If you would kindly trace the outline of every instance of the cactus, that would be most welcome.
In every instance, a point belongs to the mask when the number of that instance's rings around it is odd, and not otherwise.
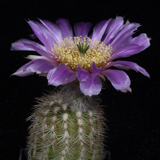
[[[98,100],[84,96],[80,91],[76,84],[71,83],[65,86],[61,91],[57,92],[52,92],[48,95],[44,95],[42,98],[38,98],[38,104],[35,106],[34,113],[27,119],[33,121],[29,129],[30,133],[28,140],[29,160],[99,160],[102,158],[102,154],[104,146],[104,133],[105,129],[104,124],[104,119],[102,110],[100,110],[98,104]]]
[[[29,160],[96,160],[101,159],[104,145],[104,120],[103,113],[99,108],[99,102],[91,96],[100,94],[102,87],[102,80],[108,79],[116,90],[126,93],[128,91],[132,92],[130,86],[131,82],[128,76],[123,70],[131,69],[141,73],[149,78],[150,76],[147,71],[134,62],[118,60],[117,59],[131,56],[140,52],[150,46],[150,40],[145,33],[133,38],[134,31],[140,26],[138,23],[129,23],[128,20],[125,24],[122,17],[116,17],[116,19],[105,20],[98,23],[93,29],[93,33],[88,37],[88,33],[92,23],[76,23],[74,27],[74,34],[68,20],[61,18],[57,20],[55,24],[47,20],[43,20],[39,19],[39,22],[29,20],[28,23],[37,37],[43,45],[33,41],[25,39],[22,39],[12,43],[11,50],[19,50],[36,51],[41,55],[30,55],[26,57],[32,61],[19,68],[13,75],[24,77],[35,73],[46,77],[48,81],[48,84],[55,86],[65,85],[59,92],[55,92],[38,99],[38,103],[33,114],[27,119],[32,121],[30,128],[30,135],[28,139]]]

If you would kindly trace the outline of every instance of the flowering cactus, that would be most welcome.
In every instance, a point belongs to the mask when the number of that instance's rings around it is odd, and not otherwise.
[[[66,19],[58,19],[55,24],[46,20],[32,21],[28,21],[28,23],[37,37],[43,44],[40,44],[30,40],[22,39],[12,44],[11,50],[21,50],[34,51],[38,52],[41,56],[33,55],[26,57],[32,61],[24,65],[12,74],[23,77],[35,73],[44,76],[46,76],[49,84],[55,86],[65,85],[61,91],[42,98],[36,108],[35,113],[31,116],[32,124],[30,128],[30,134],[28,142],[29,155],[29,159],[42,160],[40,159],[67,160],[97,160],[102,157],[104,130],[102,113],[99,109],[99,104],[92,99],[92,95],[98,95],[102,88],[102,82],[107,78],[116,90],[123,92],[131,91],[130,84],[131,84],[130,79],[126,73],[120,69],[126,70],[131,69],[141,73],[149,78],[149,75],[145,69],[133,62],[118,60],[116,59],[132,56],[142,51],[150,46],[150,40],[144,32],[138,36],[133,38],[134,31],[140,26],[138,23],[129,23],[128,20],[125,24],[122,17],[116,17],[116,19],[105,20],[98,23],[93,29],[93,33],[89,36],[88,33],[91,27],[91,23],[85,23],[83,22],[74,24],[74,35],[68,20]]]

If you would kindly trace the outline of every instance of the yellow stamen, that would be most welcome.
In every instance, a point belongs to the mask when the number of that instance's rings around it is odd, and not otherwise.
[[[57,43],[54,47],[55,48],[51,48],[52,53],[60,63],[61,64],[65,64],[73,70],[76,71],[78,64],[83,68],[81,69],[87,70],[87,72],[90,68],[93,62],[95,62],[95,63],[98,68],[102,68],[106,63],[106,62],[111,56],[111,49],[113,49],[109,46],[106,46],[102,41],[102,43],[96,40],[93,41],[93,40],[88,37],[87,38],[77,37],[73,37],[75,38],[69,37],[71,38],[64,38],[64,39],[61,43]],[[85,45],[89,45],[89,49],[87,50],[85,54],[80,53],[77,46],[78,43],[83,43],[84,47]]]

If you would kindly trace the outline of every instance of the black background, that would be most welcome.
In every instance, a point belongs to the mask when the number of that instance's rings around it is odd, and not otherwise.
[[[151,38],[151,46],[141,53],[126,59],[132,61],[136,62],[150,73],[151,78],[149,79],[140,74],[133,71],[127,72],[131,79],[131,87],[133,92],[124,94],[115,90],[107,80],[105,83],[105,90],[102,90],[101,94],[99,95],[102,100],[102,104],[108,106],[103,109],[105,109],[106,117],[108,120],[107,145],[106,149],[111,152],[111,160],[159,160],[160,158],[157,151],[160,151],[159,143],[160,135],[159,123],[160,107],[159,103],[160,97],[160,90],[159,86],[160,78],[160,62],[159,43],[160,31],[159,8],[158,4],[153,1],[142,0],[136,1],[114,1],[116,0],[108,1],[109,0],[101,1],[73,1],[69,0],[65,1],[56,0],[48,1],[1,1],[0,2],[0,41],[1,39],[0,48],[0,121],[0,160],[18,160],[20,149],[25,147],[26,145],[27,130],[29,123],[24,120],[30,115],[32,106],[35,102],[34,98],[39,97],[45,92],[54,88],[53,86],[48,86],[46,78],[35,75],[22,78],[14,76],[10,77],[9,76],[25,63],[29,62],[24,57],[30,53],[23,51],[22,52],[10,51],[11,43],[21,38],[28,38],[32,31],[26,22],[27,19],[35,20],[38,18],[51,20],[53,22],[60,17],[69,19],[72,26],[77,22],[86,21],[92,22],[93,26],[100,21],[118,16],[123,16],[125,20],[129,20],[131,22],[137,22],[142,25],[136,34],[145,33]]]

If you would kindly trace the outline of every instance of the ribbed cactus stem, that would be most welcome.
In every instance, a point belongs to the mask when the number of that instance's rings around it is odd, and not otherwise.
[[[38,99],[38,105],[35,106],[35,110],[33,114],[29,119],[30,119],[32,123],[29,129],[30,133],[28,140],[29,160],[101,160],[104,144],[103,145],[104,135],[104,120],[102,111],[99,108],[97,100],[84,96],[74,85],[69,85],[64,88],[59,92],[54,92],[50,94]]]

